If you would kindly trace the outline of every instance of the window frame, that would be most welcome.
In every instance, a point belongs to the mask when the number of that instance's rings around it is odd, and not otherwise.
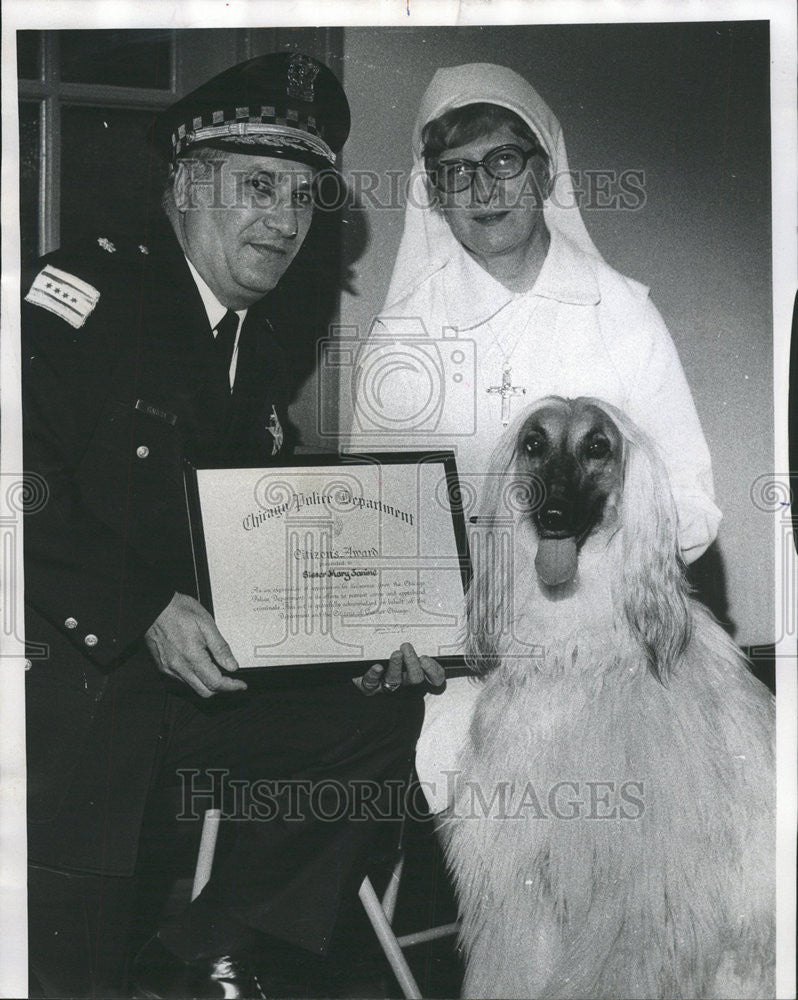
[[[43,255],[60,247],[61,197],[61,112],[63,106],[105,107],[132,110],[159,110],[168,106],[176,100],[181,50],[178,40],[178,32],[171,30],[170,35],[170,72],[168,88],[157,89],[65,82],[61,78],[60,32],[54,31],[39,32],[39,79],[21,78],[18,82],[18,102],[39,105],[39,163],[37,255]]]

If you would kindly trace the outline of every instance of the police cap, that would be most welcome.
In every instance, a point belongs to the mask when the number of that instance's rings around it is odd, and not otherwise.
[[[329,68],[312,57],[297,53],[282,52],[260,56],[227,69],[182,98],[157,116],[154,136],[156,145],[165,158],[174,161],[200,146],[294,160],[318,167],[329,167],[335,165],[335,155],[343,146],[350,129],[349,105],[341,84]]]

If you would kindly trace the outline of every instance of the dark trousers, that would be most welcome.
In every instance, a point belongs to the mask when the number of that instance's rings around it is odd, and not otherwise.
[[[135,894],[134,878],[105,877],[53,870],[30,864],[28,871],[28,944],[30,973],[29,996],[61,998],[107,998],[123,996]]]
[[[163,871],[177,841],[194,840],[206,807],[221,805],[226,842],[220,847],[209,884],[198,899],[162,927],[162,938],[185,959],[233,950],[254,930],[321,955],[327,954],[342,904],[353,896],[368,866],[369,847],[380,830],[394,828],[423,716],[421,691],[409,689],[366,699],[346,677],[332,681],[280,687],[252,685],[247,693],[206,700],[185,696],[173,697],[163,752],[142,835],[142,854],[150,871]],[[58,982],[60,970],[47,967],[47,960],[66,961],[64,950],[51,945],[67,929],[89,943],[74,953],[69,974],[72,996],[113,995],[122,982],[119,960],[129,933],[127,879],[46,873],[60,882],[59,915],[48,911],[44,874],[41,879],[31,883],[31,950],[35,968],[37,949],[45,960],[39,979]],[[112,899],[115,916],[107,920]]]

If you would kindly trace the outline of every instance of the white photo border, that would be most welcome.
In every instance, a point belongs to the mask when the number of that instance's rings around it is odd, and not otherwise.
[[[1,445],[0,535],[2,600],[0,736],[0,997],[18,997],[27,993],[25,839],[24,654],[21,640],[23,587],[20,525],[14,503],[21,474],[19,270],[8,263],[20,260],[17,85],[15,33],[17,29],[254,27],[471,25],[520,23],[555,24],[639,22],[769,20],[771,51],[771,111],[774,424],[774,481],[789,485],[787,431],[790,340],[794,297],[798,283],[796,164],[796,6],[793,0],[611,0],[599,4],[591,0],[292,0],[80,0],[3,0],[2,39],[2,285],[0,355]],[[774,635],[782,636],[777,647],[778,808],[777,997],[795,996],[795,956],[796,704],[796,637],[785,620],[784,599],[795,592],[794,567],[781,564],[776,556]],[[774,551],[783,549],[783,528],[774,522]]]

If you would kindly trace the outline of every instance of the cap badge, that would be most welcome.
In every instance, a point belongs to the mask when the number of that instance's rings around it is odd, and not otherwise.
[[[287,78],[288,82],[287,97],[296,98],[310,102],[314,100],[314,88],[315,80],[321,67],[308,57],[302,54],[297,54],[292,57],[287,69]]]

